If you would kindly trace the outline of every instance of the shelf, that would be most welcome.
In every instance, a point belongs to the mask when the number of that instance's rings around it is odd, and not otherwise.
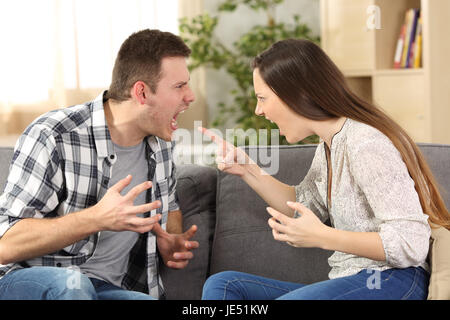
[[[414,69],[412,68],[410,69],[385,69],[375,70],[373,75],[376,76],[402,76],[419,75],[423,75],[424,73],[424,69],[422,68],[418,68]]]
[[[370,77],[373,75],[373,71],[370,69],[362,69],[358,70],[342,70],[343,74],[347,77]]]
[[[450,132],[448,122],[450,118],[450,97],[449,93],[450,75],[450,66],[447,62],[450,52],[450,42],[445,40],[450,31],[450,0],[321,0],[321,26],[322,46],[325,51],[342,71],[351,90],[362,98],[379,106],[384,110],[410,134],[415,141],[450,144]],[[405,20],[406,11],[412,8],[420,8],[423,24],[422,68],[394,69],[394,57],[401,28]],[[367,19],[378,12],[381,16],[381,24],[379,29],[367,29]],[[376,5],[380,10],[371,13],[367,11],[370,5]]]

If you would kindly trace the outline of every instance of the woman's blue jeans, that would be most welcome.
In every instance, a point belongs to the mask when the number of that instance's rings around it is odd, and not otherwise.
[[[150,296],[140,292],[130,291],[123,289],[104,281],[97,279],[88,277],[78,271],[65,268],[49,267],[31,267],[12,271],[0,279],[0,300],[155,300]]]
[[[208,278],[203,288],[202,300],[271,300],[275,299],[286,300],[403,300],[422,300],[427,298],[428,293],[429,273],[419,266],[402,269],[390,269],[383,272],[365,269],[354,275],[315,283],[307,285],[275,280],[240,272],[228,271],[215,274]]]

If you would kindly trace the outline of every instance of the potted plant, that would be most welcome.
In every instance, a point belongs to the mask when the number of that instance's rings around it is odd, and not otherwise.
[[[218,12],[224,14],[235,11],[239,5],[245,5],[256,11],[263,10],[267,15],[267,23],[263,25],[257,25],[241,35],[233,44],[233,48],[228,48],[214,32],[221,16],[212,16],[206,12],[191,19],[185,18],[180,19],[180,30],[183,38],[193,51],[188,69],[193,70],[201,66],[216,69],[223,69],[235,79],[238,89],[233,89],[230,93],[233,97],[233,105],[228,105],[219,102],[219,113],[214,120],[212,126],[217,127],[223,125],[226,119],[233,118],[236,123],[235,129],[244,129],[239,132],[251,129],[265,129],[269,132],[273,129],[277,129],[276,125],[265,119],[254,114],[256,99],[253,88],[251,60],[260,53],[277,41],[290,38],[306,38],[319,44],[320,39],[311,34],[311,30],[306,24],[302,23],[299,15],[294,15],[292,25],[275,21],[274,9],[285,0],[226,0],[219,5]],[[284,136],[278,141],[271,141],[271,136],[267,135],[267,144],[287,144]],[[318,136],[311,136],[300,143],[318,143]],[[248,144],[248,136],[246,142]]]

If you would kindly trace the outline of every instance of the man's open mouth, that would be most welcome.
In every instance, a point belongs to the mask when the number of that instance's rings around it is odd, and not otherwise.
[[[176,114],[175,115],[172,119],[171,124],[171,129],[174,131],[178,129],[178,125],[177,120],[178,115],[184,113],[186,109],[182,110]]]

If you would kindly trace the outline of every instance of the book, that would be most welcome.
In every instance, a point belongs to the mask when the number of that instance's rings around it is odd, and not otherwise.
[[[416,34],[415,48],[414,53],[413,62],[412,64],[414,68],[421,68],[422,66],[422,27],[422,19],[423,18],[419,17],[417,29]]]
[[[406,31],[407,28],[406,23],[404,23],[401,28],[400,34],[397,43],[397,45],[394,58],[394,68],[396,69],[401,68],[401,64],[403,51],[405,41]]]
[[[405,40],[403,46],[401,64],[401,68],[405,68],[407,64],[407,60],[409,51],[408,48],[410,40],[411,33],[412,21],[414,12],[412,9],[408,9],[405,15],[406,32],[405,36]]]
[[[410,19],[411,25],[410,33],[408,41],[406,59],[405,63],[405,68],[412,68],[413,66],[413,62],[412,64],[413,59],[415,43],[416,31],[418,18],[420,13],[419,9],[410,9],[412,10]]]

